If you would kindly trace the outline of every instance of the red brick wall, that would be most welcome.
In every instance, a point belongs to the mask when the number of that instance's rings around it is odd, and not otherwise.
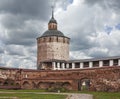
[[[56,71],[51,70],[47,71],[38,70],[34,70],[16,69],[9,69],[11,68],[1,69],[0,67],[0,72],[8,78],[2,78],[2,76],[0,76],[0,85],[4,85],[5,82],[8,81],[10,86],[11,83],[11,81],[13,86],[13,81],[14,81],[14,85],[18,85],[22,87],[20,88],[27,89],[46,89],[56,87],[61,87],[65,88],[69,90],[78,90],[80,86],[81,89],[81,83],[86,79],[90,80],[90,85],[88,90],[97,91],[107,91],[111,92],[116,91],[120,91],[120,66],[114,66],[112,67],[106,67],[90,69],[71,70],[54,70]]]
[[[38,85],[39,87],[39,83],[44,83],[49,85],[47,86],[46,87],[48,87],[49,88],[51,83],[61,83],[60,86],[64,85],[66,83],[70,83],[68,84],[71,91],[72,90],[78,90],[78,82],[80,82],[85,79],[89,79],[90,81],[90,86],[89,90],[98,91],[120,91],[120,67],[105,67],[103,68],[90,69],[76,70],[64,70],[56,71],[58,70],[54,71],[23,71],[23,73],[21,74],[26,75],[27,73],[27,78],[24,77],[26,76],[21,76],[23,77],[22,80],[22,84],[24,81],[28,81],[30,84],[31,88],[33,88],[33,84],[31,83],[35,82],[37,87]],[[45,87],[45,84],[44,86]]]

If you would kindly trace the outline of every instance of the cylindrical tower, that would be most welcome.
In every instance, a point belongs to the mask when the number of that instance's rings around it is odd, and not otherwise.
[[[70,39],[68,37],[64,36],[64,35],[61,31],[57,30],[57,23],[55,19],[54,18],[53,14],[52,12],[52,17],[49,22],[48,25],[48,30],[45,32],[44,32],[42,36],[37,38],[37,65],[39,70],[41,68],[40,63],[44,61],[51,60],[68,60],[69,58],[69,41]]]

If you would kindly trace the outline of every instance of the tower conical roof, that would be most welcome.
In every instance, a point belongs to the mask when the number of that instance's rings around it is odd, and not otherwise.
[[[55,17],[52,17],[49,22],[48,24],[52,23],[56,23],[57,25],[57,21],[53,18]]]
[[[55,30],[48,30],[44,32],[42,36],[42,37],[51,36],[59,36],[64,37],[64,35],[61,31]]]

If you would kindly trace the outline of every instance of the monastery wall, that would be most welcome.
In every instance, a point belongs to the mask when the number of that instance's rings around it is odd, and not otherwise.
[[[63,88],[67,90],[83,90],[83,86],[86,87],[86,90],[97,91],[102,91],[111,92],[120,91],[120,66],[114,66],[110,67],[92,68],[87,69],[71,70],[38,70],[12,69],[7,68],[5,69],[0,68],[0,89],[2,85],[3,86],[8,86],[8,87],[12,85],[16,86],[16,85],[23,89],[48,89],[57,88],[55,89]]]
[[[0,67],[0,88],[5,89],[16,89],[20,88],[21,72],[21,70],[20,69],[8,68]]]
[[[22,88],[28,89],[31,88],[48,89],[54,87],[65,88],[69,90],[82,90],[83,85],[85,85],[82,83],[87,83],[89,81],[88,87],[87,90],[98,91],[106,91],[111,92],[116,91],[120,91],[120,67],[105,67],[101,68],[92,69],[74,70],[69,70],[63,71],[65,70],[47,71],[24,71],[23,73],[22,82],[21,84]],[[28,76],[25,76],[26,75]]]

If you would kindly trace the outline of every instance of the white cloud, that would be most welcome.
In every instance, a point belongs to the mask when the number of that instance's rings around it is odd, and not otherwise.
[[[120,30],[116,29],[115,26],[119,24],[120,24],[120,14],[119,12],[120,8],[119,1],[117,0],[111,0],[107,1],[103,0],[74,0],[73,2],[69,0],[57,0],[55,11],[55,19],[57,20],[58,24],[58,29],[64,33],[67,36],[71,38],[70,49],[70,57],[73,59],[79,59],[95,57],[116,56],[120,55],[120,38],[119,40],[120,34]],[[36,66],[36,52],[37,54],[36,47],[36,37],[40,36],[46,29],[47,31],[47,24],[51,15],[50,8],[51,4],[47,1],[35,0],[37,1],[30,0],[26,0],[23,5],[23,0],[19,1],[19,2],[14,0],[8,5],[8,1],[4,0],[6,2],[0,1],[1,6],[0,7],[0,57],[1,55],[0,61],[0,65],[11,66],[11,67],[30,68],[35,68]],[[105,26],[112,27],[114,28],[111,30],[109,35],[107,34],[105,30]],[[35,7],[31,7],[32,4]]]
[[[119,50],[120,48],[119,43],[120,45],[119,37],[120,31],[115,29],[113,29],[109,36],[104,29],[104,28],[106,25],[111,26],[113,27],[119,23],[119,13],[113,12],[115,11],[106,4],[107,8],[106,9],[102,6],[97,4],[95,5],[89,6],[85,3],[84,2],[80,2],[80,0],[74,0],[74,3],[68,6],[67,11],[59,10],[58,14],[57,12],[56,15],[57,19],[59,19],[60,27],[58,28],[64,32],[70,37],[71,37],[71,52],[70,56],[73,58],[89,57],[98,57],[113,56],[120,55]],[[72,54],[73,53],[75,54]]]

